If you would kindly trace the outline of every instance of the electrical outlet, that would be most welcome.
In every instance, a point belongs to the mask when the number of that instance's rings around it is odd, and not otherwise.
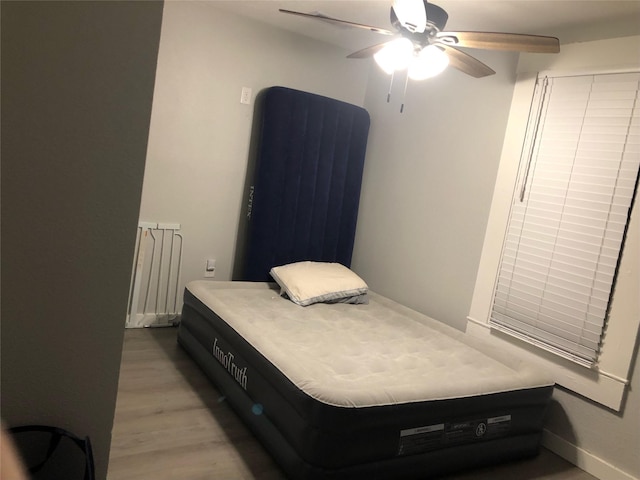
[[[214,259],[207,259],[205,264],[205,268],[204,277],[207,278],[213,278],[215,275],[215,268],[216,260]]]
[[[242,87],[241,95],[240,99],[240,103],[249,105],[251,103],[251,99],[252,89],[249,87]]]

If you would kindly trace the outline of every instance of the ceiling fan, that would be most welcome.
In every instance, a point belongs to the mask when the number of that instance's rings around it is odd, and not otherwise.
[[[540,53],[559,53],[559,39],[554,37],[509,33],[464,31],[447,32],[443,31],[449,16],[444,9],[425,0],[394,0],[390,10],[390,21],[395,31],[329,17],[319,13],[305,13],[282,9],[281,12],[319,20],[339,25],[365,29],[379,34],[398,37],[393,40],[368,47],[348,55],[348,58],[367,58],[373,56],[382,69],[390,73],[408,68],[408,77],[419,80],[438,74],[449,65],[471,76],[479,78],[494,74],[494,70],[472,56],[458,49],[458,47]]]

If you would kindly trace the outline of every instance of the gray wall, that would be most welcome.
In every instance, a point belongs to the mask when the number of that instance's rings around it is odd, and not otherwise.
[[[2,227],[1,392],[2,418],[10,425],[40,423],[61,426],[82,435],[90,435],[94,443],[98,478],[105,478],[115,403],[129,280],[141,192],[163,6],[161,2],[1,2],[2,79]]]
[[[400,113],[405,78],[402,74],[396,76],[390,104],[385,102],[390,79],[376,68],[372,70],[364,106],[370,113],[372,118],[352,267],[366,279],[372,289],[459,329],[464,330],[479,261],[514,85],[517,54],[479,51],[473,53],[497,72],[494,76],[476,79],[450,68],[437,77],[420,82],[409,81],[404,111]]]

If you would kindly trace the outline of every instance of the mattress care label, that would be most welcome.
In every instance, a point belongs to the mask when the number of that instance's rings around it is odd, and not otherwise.
[[[486,439],[492,439],[504,436],[509,432],[511,424],[511,415],[500,416],[478,419],[442,423],[401,430],[400,437],[398,455],[408,455],[426,452],[440,448],[478,441]]]

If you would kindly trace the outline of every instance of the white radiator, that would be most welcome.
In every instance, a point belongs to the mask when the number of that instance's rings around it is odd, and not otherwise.
[[[130,288],[128,313],[125,328],[132,328],[166,326],[176,325],[180,321],[179,306],[179,292],[183,245],[183,238],[180,232],[180,224],[175,224],[140,222],[138,226],[135,255]]]

